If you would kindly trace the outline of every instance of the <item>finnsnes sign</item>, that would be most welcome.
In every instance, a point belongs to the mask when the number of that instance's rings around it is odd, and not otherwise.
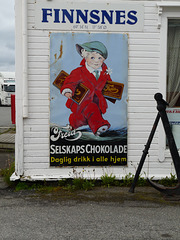
[[[107,32],[116,31],[142,31],[144,23],[144,9],[143,4],[135,3],[99,3],[73,2],[54,0],[52,1],[36,0],[35,5],[35,29],[59,30],[82,31],[109,31]]]

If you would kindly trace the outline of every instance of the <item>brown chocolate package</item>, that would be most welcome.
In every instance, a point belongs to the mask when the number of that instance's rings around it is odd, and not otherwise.
[[[106,85],[105,86],[102,91],[103,94],[105,98],[106,98],[113,103],[115,103],[116,100],[120,100],[122,96],[124,85],[124,84],[116,82],[111,81],[107,81]],[[80,104],[88,92],[89,90],[86,86],[81,83],[77,86],[74,96],[71,98],[78,104]],[[69,76],[69,74],[62,70],[56,78],[53,83],[53,85],[57,87],[60,90],[67,76]]]

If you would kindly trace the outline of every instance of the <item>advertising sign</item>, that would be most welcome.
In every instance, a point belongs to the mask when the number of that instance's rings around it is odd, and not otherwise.
[[[167,111],[167,115],[171,126],[172,131],[176,144],[177,148],[180,149],[180,108],[167,108],[166,113]]]
[[[50,166],[110,166],[127,165],[127,131],[128,127],[127,120],[127,109],[128,55],[128,34],[123,34],[113,33],[109,34],[105,33],[69,32],[52,32],[50,35]]]
[[[51,1],[37,0],[35,2],[35,29],[44,29],[55,30],[62,31],[60,30],[81,31],[104,31],[108,32],[117,31],[143,31],[144,15],[144,7],[142,3],[122,2],[115,3],[111,2],[106,3],[106,2],[101,3],[97,1],[95,3],[91,2],[79,1],[69,1],[55,0]]]

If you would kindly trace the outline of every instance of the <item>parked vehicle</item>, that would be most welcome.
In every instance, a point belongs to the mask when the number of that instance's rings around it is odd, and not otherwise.
[[[11,94],[15,94],[15,73],[13,72],[0,72],[0,105],[5,105],[10,106],[11,104]]]

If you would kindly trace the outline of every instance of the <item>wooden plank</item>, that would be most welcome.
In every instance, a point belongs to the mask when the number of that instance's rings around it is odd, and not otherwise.
[[[146,38],[145,39],[141,38],[136,39],[134,38],[129,37],[128,43],[134,45],[154,45],[159,46],[160,44],[160,39]]]
[[[131,32],[129,36],[130,41],[132,39],[137,39],[141,40],[146,39],[150,39],[154,40],[152,39],[160,40],[160,36],[159,33],[151,33],[145,32],[147,33],[141,32]]]
[[[159,58],[147,58],[143,57],[141,58],[135,57],[133,57],[129,59],[129,65],[132,64],[145,64],[146,67],[146,64],[159,64]]]
[[[38,75],[34,74],[28,74],[28,78],[29,82],[35,82],[42,81],[46,83],[49,83],[49,77],[50,79],[49,74],[41,74],[43,75],[37,74]],[[41,86],[42,88],[42,84],[41,82]]]
[[[39,109],[39,106],[35,106],[31,107],[30,105],[29,109],[29,113],[48,113],[49,111],[49,106],[41,106]]]
[[[28,99],[33,100],[40,100],[38,99],[43,100],[43,99],[46,100],[49,98],[49,94],[29,94],[28,97]]]
[[[49,144],[49,139],[45,138],[25,138],[24,141],[24,145],[29,144]]]
[[[24,168],[27,169],[45,169],[49,168],[49,163],[36,163],[36,165],[33,161],[33,163],[26,163],[25,161],[24,166]]]
[[[129,63],[129,69],[134,70],[159,70],[159,64],[155,64],[153,63],[154,64],[147,63],[149,64],[144,63],[146,64],[140,63],[136,63],[138,64],[133,63]]]
[[[140,89],[158,89],[159,85],[158,83],[154,83],[152,88],[152,83],[148,82],[142,82],[138,83],[134,82],[129,82],[128,86],[129,88]]]
[[[29,74],[30,74],[39,75],[37,74],[42,75],[48,75],[49,73],[49,69],[40,69],[36,68],[38,69],[29,69]]]
[[[44,120],[49,119],[49,113],[48,112],[46,113],[36,113],[32,112],[34,113],[29,113],[28,119],[43,119]]]
[[[153,86],[153,83],[158,83],[159,81],[159,77],[155,76],[145,76],[147,77],[141,76],[128,76],[128,83],[131,82],[131,83],[134,82],[138,82],[136,83],[141,82],[148,82],[146,83],[151,82]]]
[[[28,56],[49,56],[50,54],[50,53],[48,48],[44,49],[28,49]]]
[[[49,154],[49,150],[39,150],[35,149],[37,150],[32,150],[30,151],[24,150],[24,157],[35,157],[37,159],[39,157],[47,157]],[[35,162],[38,163],[38,162],[39,161]]]
[[[28,66],[29,64],[29,69],[45,69],[49,68],[49,62],[48,61],[44,62],[46,61],[43,61],[39,62],[29,62]]]
[[[160,49],[159,45],[142,45],[133,44],[129,45],[129,51],[141,51],[139,52],[143,51],[144,53],[144,51],[151,52],[159,52],[160,50]]]
[[[129,51],[129,58],[134,57],[145,58],[143,57],[148,58],[159,58],[160,56],[160,52],[145,51],[130,50]]]
[[[157,70],[145,70],[147,69],[143,70],[140,71],[135,69],[131,70],[131,68],[128,73],[130,74],[128,75],[135,76],[159,76],[159,71]]]
[[[24,160],[25,163],[34,163],[34,167],[35,169],[36,165],[38,159],[38,163],[49,163],[49,157],[48,156],[44,157],[45,156],[36,158],[33,157],[30,157],[26,156]]]
[[[49,60],[49,56],[28,56],[28,62],[48,62]]]

